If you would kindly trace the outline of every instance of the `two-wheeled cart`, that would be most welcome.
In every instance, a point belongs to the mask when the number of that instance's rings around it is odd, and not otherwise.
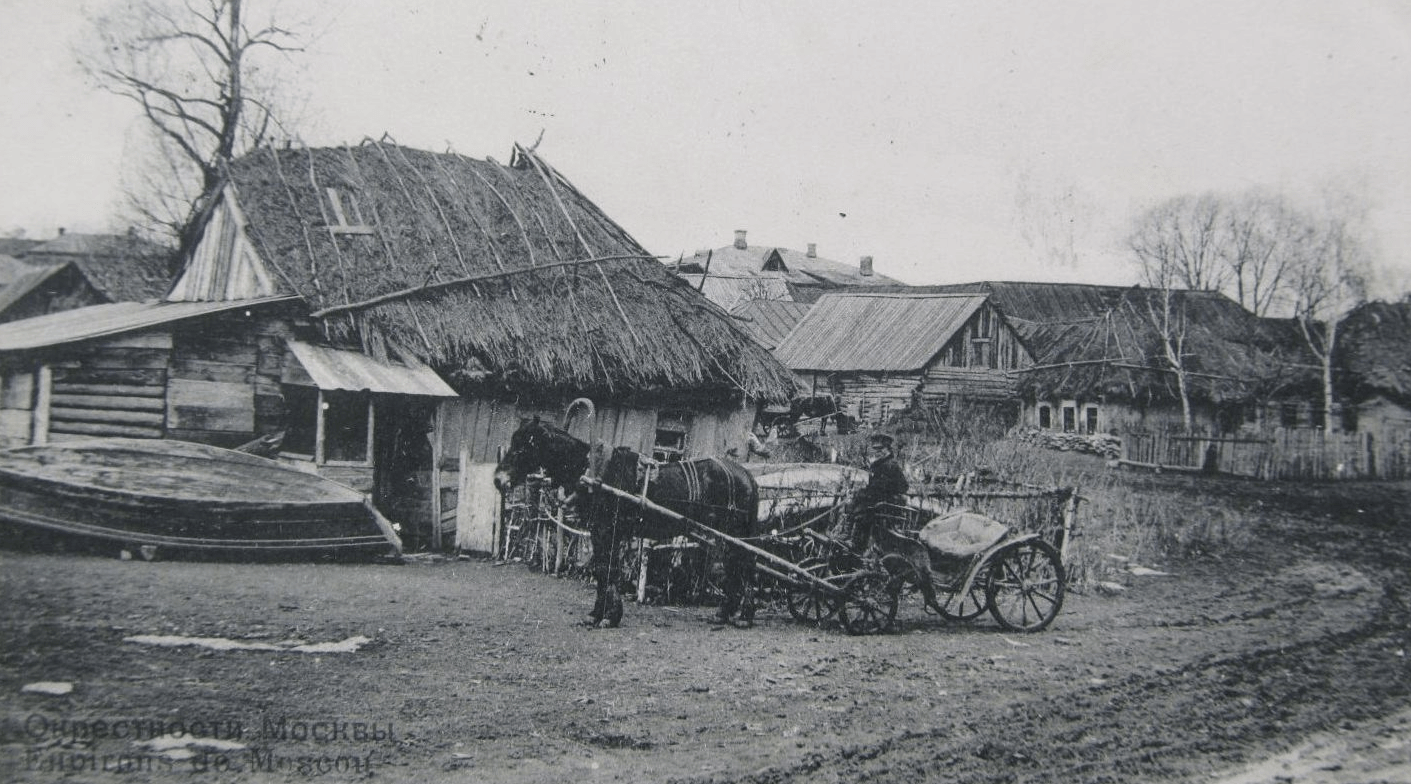
[[[705,544],[742,549],[753,557],[756,571],[772,578],[786,588],[789,613],[798,620],[821,622],[836,617],[850,634],[881,634],[893,629],[902,593],[918,590],[928,608],[950,621],[974,620],[987,610],[1004,629],[1035,632],[1048,626],[1061,609],[1065,591],[1065,572],[1058,550],[1038,535],[1017,532],[1000,523],[968,512],[942,516],[913,535],[877,524],[871,548],[860,554],[807,523],[751,541],[731,536],[637,495],[590,478],[582,482],[679,523],[689,537]]]

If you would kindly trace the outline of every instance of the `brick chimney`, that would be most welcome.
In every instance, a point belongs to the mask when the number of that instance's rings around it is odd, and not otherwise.
[[[806,258],[817,258],[816,249],[816,243],[807,243],[807,247]]]
[[[733,245],[737,249],[747,249],[746,230],[735,230],[735,237]]]
[[[873,256],[862,256],[859,265],[859,274],[862,276],[873,276]]]

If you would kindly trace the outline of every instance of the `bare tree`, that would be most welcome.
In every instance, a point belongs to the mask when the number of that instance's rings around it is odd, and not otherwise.
[[[1322,382],[1322,425],[1327,432],[1334,432],[1339,426],[1333,381],[1334,355],[1339,320],[1365,298],[1367,276],[1369,268],[1367,253],[1352,227],[1353,219],[1339,216],[1327,219],[1309,245],[1308,252],[1293,270],[1294,311],[1307,345],[1319,362]]]
[[[1219,242],[1219,253],[1229,272],[1228,283],[1232,298],[1257,316],[1268,316],[1291,306],[1293,269],[1297,268],[1316,231],[1310,218],[1291,206],[1283,197],[1256,189],[1232,200],[1224,211],[1223,232]]]
[[[1229,277],[1228,268],[1221,260],[1221,242],[1226,206],[1214,193],[1199,196],[1184,196],[1171,199],[1150,209],[1137,220],[1128,242],[1140,267],[1142,283],[1153,288],[1165,289],[1218,290],[1223,288]]]
[[[94,36],[79,53],[80,64],[100,88],[137,102],[154,136],[154,158],[164,164],[144,169],[128,194],[144,217],[176,237],[184,248],[194,239],[186,235],[200,198],[218,187],[225,164],[264,141],[279,125],[271,79],[262,68],[301,49],[298,35],[274,22],[272,14],[258,24],[250,24],[244,0],[130,0],[93,19]]]

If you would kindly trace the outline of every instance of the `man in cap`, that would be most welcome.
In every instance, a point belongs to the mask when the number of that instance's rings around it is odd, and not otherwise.
[[[848,514],[854,519],[854,528],[851,545],[856,552],[863,553],[871,541],[873,528],[876,524],[880,513],[885,513],[879,506],[884,505],[905,506],[908,483],[900,465],[896,462],[893,450],[893,438],[885,434],[875,434],[869,437],[867,451],[868,469],[870,474],[868,484],[853,495]]]

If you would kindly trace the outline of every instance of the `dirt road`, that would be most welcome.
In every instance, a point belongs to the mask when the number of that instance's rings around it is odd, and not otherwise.
[[[322,780],[553,782],[561,781],[722,782],[1325,782],[1411,781],[1408,576],[1411,572],[1411,486],[1264,489],[1232,485],[1232,504],[1264,504],[1257,544],[1244,552],[1143,566],[1164,574],[1125,575],[1122,591],[1074,593],[1051,630],[1032,635],[1007,634],[991,623],[955,626],[904,605],[899,634],[853,638],[835,628],[809,628],[773,607],[750,630],[713,625],[708,608],[630,607],[622,629],[592,630],[577,625],[592,601],[586,585],[487,562],[415,558],[405,565],[203,564],[0,551],[0,695],[0,781],[257,781]]]

